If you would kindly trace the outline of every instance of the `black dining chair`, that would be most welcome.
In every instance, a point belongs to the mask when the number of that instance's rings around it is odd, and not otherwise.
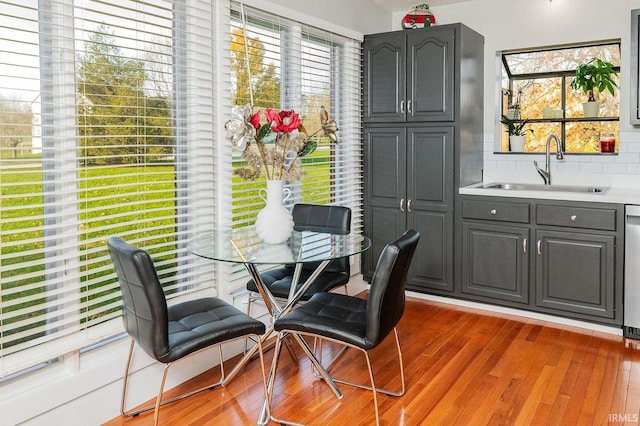
[[[124,375],[121,405],[122,416],[134,416],[154,408],[154,424],[158,424],[159,410],[160,406],[195,394],[223,383],[225,378],[221,345],[234,340],[251,336],[257,342],[262,370],[264,390],[266,395],[263,354],[259,336],[265,332],[265,324],[250,317],[224,301],[214,297],[196,299],[168,306],[154,265],[148,253],[141,249],[131,246],[118,237],[110,237],[107,242],[108,249],[122,291],[123,317],[124,328],[131,338],[131,342]],[[162,401],[162,396],[169,367],[175,362],[215,346],[219,348],[221,376],[219,381],[196,390]],[[133,411],[125,411],[125,404],[127,387],[134,347],[136,343],[151,357],[157,361],[165,364],[164,370],[155,404]]]
[[[350,233],[351,219],[351,209],[343,206],[305,204],[300,203],[293,206],[292,213],[294,224],[294,230],[336,234],[344,235]],[[320,292],[326,292],[344,285],[345,291],[350,277],[350,267],[349,258],[340,258],[332,260],[301,297],[300,301],[306,301],[314,294]],[[289,296],[294,274],[295,265],[284,265],[284,266],[265,271],[260,274],[260,279],[268,289],[275,297],[285,299]],[[296,289],[300,288],[316,269],[321,262],[308,262],[303,264],[301,274]],[[261,300],[255,281],[251,278],[246,285],[249,295],[247,313],[251,314],[251,306],[254,301]]]
[[[397,396],[403,395],[405,390],[404,371],[397,326],[404,312],[405,304],[405,289],[409,268],[420,237],[418,231],[408,230],[396,241],[386,245],[381,254],[374,272],[367,300],[351,296],[326,292],[314,294],[308,301],[291,312],[277,319],[273,324],[278,334],[268,390],[268,405],[270,405],[273,394],[273,388],[282,341],[285,335],[308,336],[338,343],[364,352],[368,367],[371,386],[333,378],[335,382],[342,383],[373,391],[373,401],[375,408],[376,424],[379,424],[377,392],[382,392],[388,395]],[[392,330],[394,332],[400,369],[401,391],[395,392],[376,387],[368,351],[378,346]]]

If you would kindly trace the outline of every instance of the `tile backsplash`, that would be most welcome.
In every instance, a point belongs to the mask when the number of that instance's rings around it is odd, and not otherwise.
[[[617,155],[565,155],[564,160],[556,160],[554,155],[551,155],[551,169],[554,183],[570,184],[601,183],[606,183],[610,185],[640,187],[640,132],[626,132],[620,131],[620,138],[619,151]],[[494,134],[485,134],[484,141],[484,182],[503,180],[514,182],[542,182],[533,164],[534,159],[544,168],[544,154],[494,154]]]

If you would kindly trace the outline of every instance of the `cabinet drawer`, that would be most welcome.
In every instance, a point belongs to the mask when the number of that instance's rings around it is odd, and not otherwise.
[[[616,209],[601,209],[597,208],[560,206],[538,205],[536,210],[537,224],[579,228],[606,230],[616,231]]]
[[[530,208],[529,204],[497,201],[463,199],[463,218],[523,223],[529,223],[530,219]]]

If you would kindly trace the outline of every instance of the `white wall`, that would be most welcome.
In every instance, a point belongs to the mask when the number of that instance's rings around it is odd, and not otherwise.
[[[502,50],[610,39],[621,39],[622,60],[620,78],[620,153],[616,156],[583,155],[579,156],[566,156],[563,162],[552,161],[552,170],[558,172],[553,176],[556,183],[566,183],[589,182],[596,179],[599,184],[632,184],[640,186],[640,128],[633,128],[629,122],[630,91],[630,10],[640,8],[640,0],[473,0],[448,6],[431,7],[438,24],[461,22],[485,36],[485,96],[483,113],[485,134],[485,180],[496,178],[507,178],[513,180],[538,182],[540,179],[533,166],[533,160],[541,160],[543,155],[494,154],[495,133],[502,131],[498,122],[499,102],[497,96],[499,88],[498,70],[496,66],[496,52]],[[403,13],[396,13],[393,17],[393,29],[399,29]]]

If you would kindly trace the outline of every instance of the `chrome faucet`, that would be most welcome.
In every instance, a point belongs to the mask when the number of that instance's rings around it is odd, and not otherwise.
[[[538,162],[534,160],[534,164],[537,171],[543,179],[545,185],[551,185],[550,157],[550,150],[551,140],[554,139],[556,143],[556,160],[563,160],[564,156],[559,138],[555,134],[551,134],[548,138],[546,144],[545,161],[545,170],[541,170],[538,166]]]

